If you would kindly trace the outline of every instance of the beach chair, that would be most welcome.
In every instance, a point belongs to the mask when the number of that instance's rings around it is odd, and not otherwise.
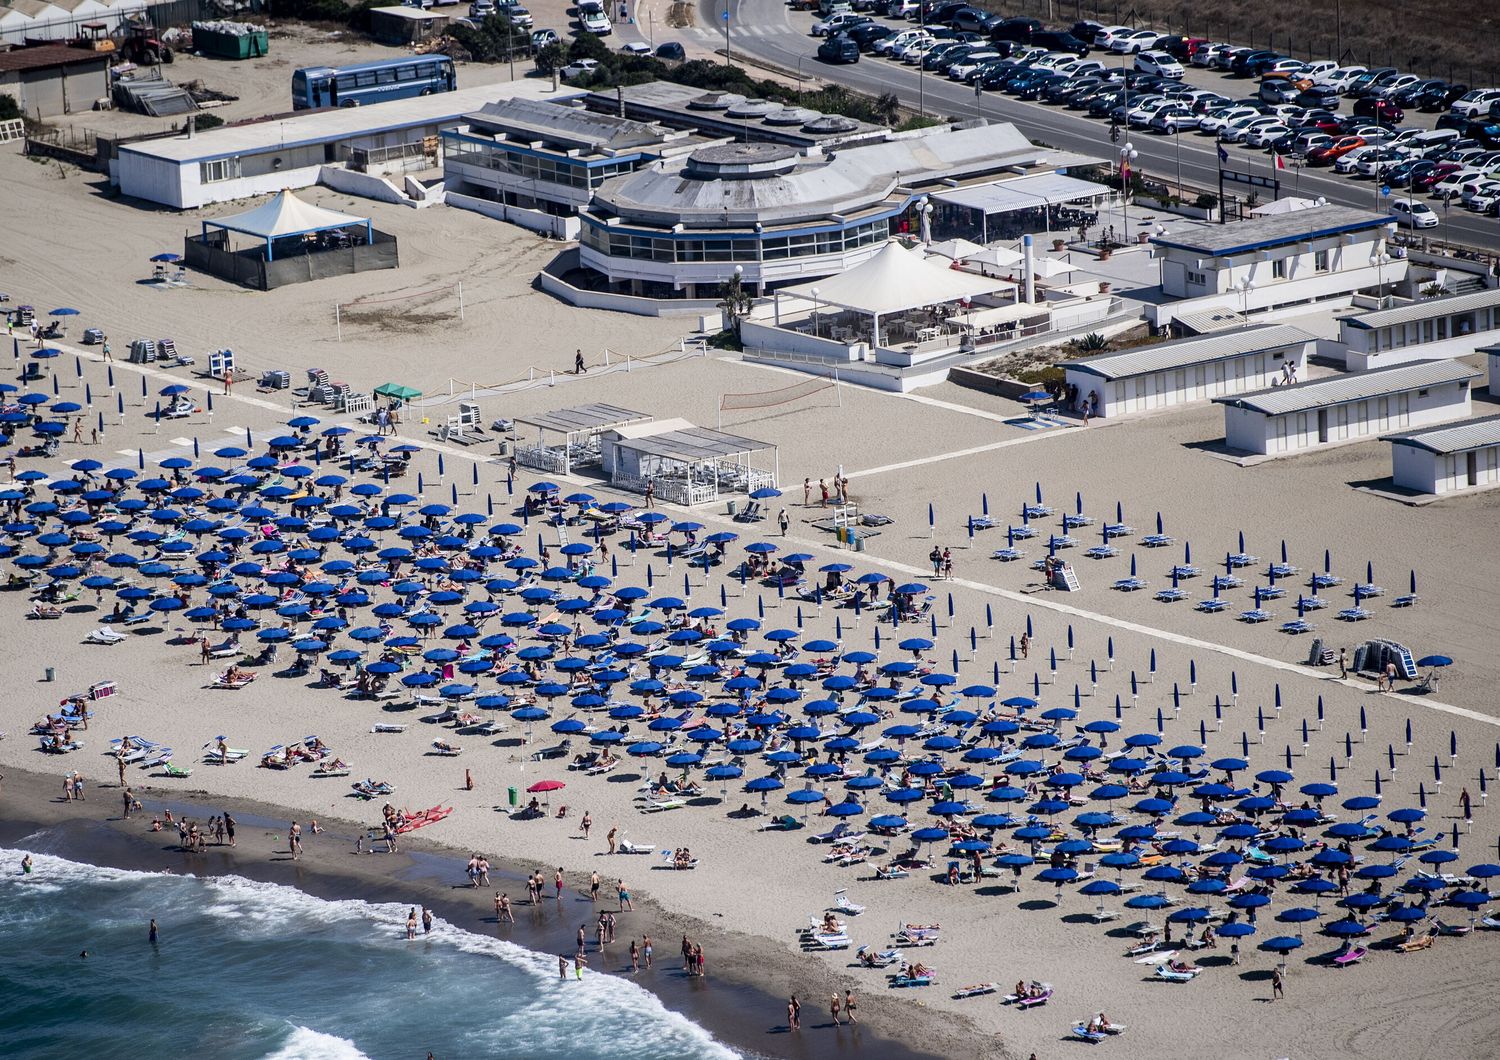
[[[809,842],[820,843],[833,843],[841,841],[851,841],[858,838],[862,838],[862,834],[857,836],[854,834],[855,830],[846,822],[840,821],[834,828],[827,832],[809,836]]]
[[[192,773],[191,769],[178,766],[170,760],[161,764],[166,776],[172,778],[184,779],[190,777]]]
[[[1107,1035],[1101,1031],[1090,1030],[1086,1023],[1079,1023],[1072,1026],[1071,1035],[1074,1039],[1091,1044],[1098,1044],[1106,1040]]]
[[[888,867],[876,866],[874,879],[881,880],[892,880],[908,878],[910,874],[907,870],[898,866],[890,866]]]
[[[873,968],[882,968],[887,967],[901,959],[899,950],[891,949],[875,952],[866,944],[857,949],[855,954],[861,965]]]
[[[1012,562],[1020,560],[1026,556],[1025,550],[1012,547],[1006,547],[998,549],[992,553],[991,558],[1005,562]]]
[[[114,645],[127,639],[124,635],[105,625],[90,632],[85,638],[84,642],[89,644]]]
[[[1255,624],[1268,621],[1271,617],[1270,613],[1263,609],[1255,608],[1240,612],[1238,617],[1240,621],[1246,622],[1248,624]]]
[[[1163,963],[1156,967],[1151,978],[1160,981],[1178,983],[1191,982],[1202,970],[1194,965],[1181,970],[1173,969],[1169,964]]]
[[[1427,934],[1403,941],[1394,946],[1395,953],[1410,953],[1431,948],[1434,944],[1436,935],[1434,931]]]
[[[1105,544],[1091,547],[1084,552],[1085,558],[1096,559],[1104,559],[1113,558],[1119,555],[1119,551],[1113,546]]]
[[[918,976],[907,973],[900,973],[890,978],[890,987],[895,988],[913,988],[930,986],[937,981],[935,974],[932,970],[927,970]]]
[[[1340,610],[1336,616],[1339,620],[1352,623],[1362,621],[1368,619],[1371,614],[1368,610],[1360,606],[1355,606]]]
[[[1186,599],[1186,592],[1177,587],[1173,587],[1160,590],[1154,594],[1154,599],[1160,602],[1172,603]]]
[[[547,748],[540,749],[532,753],[531,760],[537,762],[559,758],[566,756],[571,746],[571,740],[565,739],[560,743]]]
[[[958,988],[952,995],[954,999],[962,999],[994,993],[998,990],[994,983],[977,983]]]
[[[833,909],[850,916],[857,916],[865,912],[865,907],[854,903],[848,898],[847,893],[843,888],[835,892]]]
[[[1462,937],[1471,933],[1472,929],[1471,925],[1456,925],[1450,924],[1440,919],[1434,919],[1434,928],[1437,934],[1452,937]]]
[[[1141,578],[1134,576],[1119,579],[1112,583],[1111,588],[1117,591],[1126,592],[1138,591],[1146,587],[1146,582]]]
[[[1209,614],[1216,614],[1221,612],[1226,609],[1228,605],[1228,601],[1222,598],[1216,597],[1200,601],[1195,607],[1198,612]]]
[[[1363,947],[1355,947],[1335,956],[1332,960],[1333,966],[1342,968],[1362,962],[1368,954],[1368,950]]]
[[[796,817],[789,815],[780,815],[773,818],[759,827],[757,831],[793,831],[801,828],[802,824]]]
[[[683,799],[671,798],[660,800],[647,800],[638,808],[644,813],[658,813],[684,807],[688,804]]]
[[[1282,623],[1280,627],[1280,631],[1291,635],[1295,635],[1307,633],[1314,631],[1315,627],[1302,618],[1298,618],[1293,620]]]
[[[448,757],[458,757],[462,752],[462,748],[439,738],[432,741],[432,753],[439,756]]]
[[[1010,1004],[1022,1009],[1035,1008],[1045,1006],[1053,995],[1053,987],[1051,983],[1033,981],[1029,986],[1028,991],[1025,995],[1013,994],[1008,994],[1001,998],[1002,1004]]]
[[[618,846],[619,852],[623,854],[649,855],[655,851],[655,844],[640,844],[632,842],[628,837],[622,837]],[[670,857],[665,851],[664,855]]]

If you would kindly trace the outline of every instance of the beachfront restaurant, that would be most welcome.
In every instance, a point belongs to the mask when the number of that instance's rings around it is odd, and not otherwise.
[[[1275,456],[1309,451],[1398,431],[1464,418],[1471,414],[1471,382],[1479,373],[1462,362],[1450,359],[1418,362],[1345,374],[1213,400],[1224,406],[1226,447],[1251,454]]]
[[[1103,418],[1153,410],[1224,395],[1262,389],[1279,379],[1300,377],[1305,371],[1307,358],[1317,337],[1293,325],[1275,324],[1228,330],[1062,362],[1067,384],[1077,387],[1080,396],[1097,395],[1095,416]]]
[[[1422,494],[1439,495],[1500,485],[1500,414],[1481,418],[1384,436],[1392,445],[1393,482],[1396,486]]]
[[[1354,371],[1419,360],[1468,356],[1480,345],[1500,338],[1500,289],[1487,289],[1469,294],[1431,299],[1340,317],[1339,341],[1345,348],[1345,370]]]
[[[610,430],[652,422],[653,416],[604,403],[593,403],[529,415],[516,415],[513,421],[519,430],[535,429],[536,443],[527,445],[518,439],[513,450],[517,462],[524,466],[555,474],[570,474],[576,469],[601,466],[603,459],[602,436]]]
[[[396,236],[374,229],[370,219],[315,206],[285,191],[261,205],[239,214],[203,221],[200,235],[185,236],[184,258],[186,266],[255,289],[264,290],[334,276],[399,267]]]
[[[935,239],[963,238],[986,244],[996,241],[1015,240],[1028,233],[1073,230],[1082,225],[1095,226],[1100,206],[1108,202],[1112,193],[1108,187],[1061,173],[1053,172],[1019,177],[998,183],[935,192],[929,196],[934,209],[930,223]]]
[[[779,455],[776,445],[692,424],[679,418],[612,428],[601,435],[603,470],[614,487],[643,494],[649,481],[656,499],[676,504],[695,505],[713,502],[727,495],[745,495],[765,487],[775,488],[779,469]]]

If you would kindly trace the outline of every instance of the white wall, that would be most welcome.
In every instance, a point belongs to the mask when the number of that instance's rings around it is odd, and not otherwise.
[[[741,321],[741,343],[747,350],[752,348],[792,354],[797,354],[826,361],[832,364],[847,364],[855,359],[853,346],[841,341],[809,335],[768,324],[746,319]]]
[[[476,212],[495,219],[509,222],[542,234],[565,240],[577,240],[581,224],[577,217],[564,217],[540,211],[508,206],[502,203],[458,193],[450,190],[445,195],[446,205]]]
[[[581,263],[618,281],[643,280],[684,286],[688,284],[712,285],[715,290],[727,279],[736,263],[724,262],[687,263],[659,262],[635,258],[611,257],[585,244],[580,244]],[[866,261],[883,248],[884,243],[875,243],[867,246],[837,253],[760,262],[743,261],[743,283],[752,287],[763,281],[768,284],[804,281],[844,272]]]
[[[1299,379],[1305,377],[1308,344],[1298,344],[1283,351],[1270,351],[1244,355],[1141,376],[1106,381],[1097,376],[1071,368],[1066,370],[1066,382],[1077,386],[1082,397],[1093,391],[1099,395],[1099,417],[1104,418],[1148,411],[1226,395],[1264,389],[1281,376],[1285,364],[1293,364]],[[1280,360],[1273,355],[1277,352],[1285,354]]]
[[[1491,353],[1487,354],[1488,364],[1488,389],[1492,398],[1500,399],[1500,353]]]
[[[179,163],[122,149],[118,156],[115,171],[122,194],[181,209],[190,209],[214,203],[227,202],[293,189],[309,187],[318,183],[323,164],[286,169],[254,176],[203,183],[199,162]]]
[[[1426,494],[1437,494],[1437,455],[1427,450],[1408,445],[1392,444],[1393,481],[1396,486]]]
[[[1427,392],[1411,391],[1271,417],[1250,409],[1225,406],[1226,444],[1231,448],[1262,455],[1286,455],[1368,439],[1390,431],[1402,431],[1464,418],[1471,414],[1470,388],[1454,382],[1426,388]],[[1325,432],[1327,441],[1319,440]]]

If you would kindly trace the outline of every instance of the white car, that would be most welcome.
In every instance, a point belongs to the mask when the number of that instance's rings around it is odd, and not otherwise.
[[[1101,75],[1105,70],[1104,64],[1094,60],[1073,58],[1054,67],[1055,72],[1076,78]]]
[[[898,61],[903,61],[910,50],[914,48],[922,48],[924,52],[936,43],[935,38],[928,34],[922,33],[917,36],[909,39],[903,43],[891,48],[888,53],[891,58]]]
[[[1354,172],[1362,159],[1381,150],[1381,145],[1366,144],[1346,153],[1335,161],[1332,168],[1335,172],[1343,174],[1350,174]]]
[[[1200,122],[1199,128],[1201,132],[1210,133],[1217,133],[1231,122],[1249,117],[1259,117],[1264,116],[1258,109],[1245,106],[1235,106],[1204,115]]]
[[[1281,123],[1276,119],[1265,115],[1258,114],[1238,119],[1228,124],[1219,131],[1219,140],[1228,143],[1239,143],[1244,142],[1250,133],[1254,130]]]
[[[1290,131],[1289,127],[1279,122],[1274,122],[1251,131],[1245,138],[1245,142],[1248,146],[1256,148],[1265,148],[1277,140],[1287,135]]]
[[[1259,74],[1263,79],[1267,74],[1279,73],[1301,77],[1305,68],[1305,64],[1299,60],[1288,58],[1283,58],[1261,68]]]
[[[1390,212],[1398,224],[1417,229],[1436,227],[1439,223],[1439,219],[1434,211],[1424,203],[1399,200],[1392,203]]]
[[[1166,133],[1176,133],[1183,130],[1189,130],[1197,127],[1200,121],[1199,116],[1193,114],[1190,108],[1182,103],[1173,101],[1158,110],[1146,123],[1151,129]]]
[[[1371,88],[1367,94],[1371,97],[1379,99],[1388,99],[1396,92],[1405,89],[1422,82],[1423,78],[1413,74],[1402,74],[1393,79]]]
[[[1118,54],[1138,53],[1155,47],[1162,35],[1152,30],[1140,29],[1142,30],[1130,30],[1112,39],[1108,49],[1112,52]]]
[[[1500,181],[1484,181],[1471,193],[1465,202],[1466,209],[1478,213],[1486,213],[1500,201]]]
[[[946,75],[952,80],[959,82],[965,82],[969,76],[990,63],[998,61],[1000,57],[998,52],[986,50],[971,53],[961,60],[950,65]]]
[[[1184,71],[1180,63],[1166,52],[1149,51],[1137,54],[1133,63],[1135,71],[1171,79],[1183,79]]]
[[[581,58],[573,61],[559,70],[562,79],[569,80],[594,73],[600,67],[598,60],[587,58]]]
[[[1325,78],[1334,73],[1338,68],[1338,64],[1332,60],[1317,60],[1304,64],[1300,76],[1319,85],[1327,83]]]
[[[1464,185],[1484,175],[1482,170],[1472,167],[1468,167],[1451,174],[1435,184],[1429,191],[1430,196],[1440,201],[1447,200],[1459,195]]]
[[[1101,50],[1109,50],[1113,42],[1120,36],[1134,32],[1131,27],[1117,25],[1107,27],[1097,31],[1093,43],[1095,47]]]
[[[585,31],[598,36],[606,36],[612,34],[612,23],[602,10],[596,9],[580,11],[579,20],[581,28]]]
[[[915,41],[903,49],[899,57],[901,62],[908,65],[920,65],[927,53],[933,50],[945,42],[933,39]]]
[[[876,41],[872,50],[876,55],[891,55],[896,48],[901,47],[917,39],[931,36],[921,29],[907,29],[885,38]]]
[[[1200,67],[1212,67],[1215,55],[1219,50],[1230,48],[1227,44],[1209,42],[1199,46],[1192,55],[1190,61],[1193,66]]]
[[[496,6],[493,0],[474,0],[469,7],[469,17],[475,19],[480,19],[496,14]]]
[[[621,52],[633,56],[646,56],[650,55],[652,50],[650,44],[646,42],[636,41],[622,45]]]
[[[824,20],[813,23],[811,31],[814,36],[830,36],[836,33],[870,21],[869,16],[848,12],[835,14]]]
[[[1455,115],[1467,117],[1477,117],[1487,113],[1492,103],[1500,100],[1500,89],[1476,89],[1468,92],[1450,105],[1450,112]]]
[[[1315,83],[1333,88],[1341,95],[1347,91],[1356,79],[1368,72],[1368,68],[1360,65],[1338,66],[1332,71],[1325,74],[1319,79]]]

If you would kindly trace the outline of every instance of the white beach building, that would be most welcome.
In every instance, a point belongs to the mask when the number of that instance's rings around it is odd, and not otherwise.
[[[1469,294],[1427,300],[1340,317],[1339,342],[1345,347],[1345,369],[1354,371],[1428,359],[1468,356],[1482,345],[1500,338],[1500,289],[1489,289]]]
[[[1500,414],[1486,417],[1384,436],[1392,445],[1393,481],[1397,486],[1425,494],[1439,495],[1500,485]]]
[[[1097,394],[1097,416],[1105,418],[1185,404],[1189,402],[1266,388],[1279,379],[1300,379],[1317,338],[1293,325],[1275,324],[1227,330],[1062,363],[1067,383],[1076,386],[1080,395]]]
[[[1372,437],[1389,431],[1413,428],[1467,417],[1471,412],[1470,385],[1477,372],[1458,360],[1433,360],[1339,375],[1232,397],[1215,398],[1225,409],[1225,442],[1230,449],[1261,455],[1285,455]]]
[[[1261,319],[1348,307],[1355,292],[1380,289],[1405,279],[1407,259],[1392,257],[1385,243],[1396,223],[1387,215],[1332,204],[1222,224],[1197,222],[1151,240],[1159,264],[1161,288],[1167,302],[1146,306],[1147,320],[1164,328],[1181,318],[1229,311]]]

